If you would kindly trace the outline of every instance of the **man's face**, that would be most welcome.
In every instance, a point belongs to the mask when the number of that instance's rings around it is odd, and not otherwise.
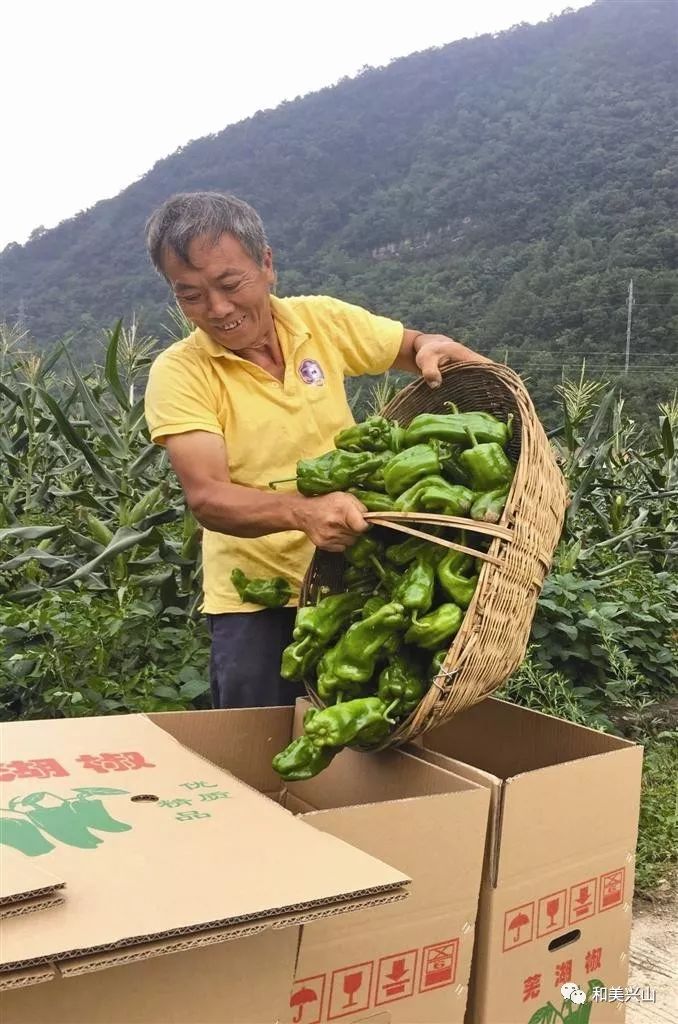
[[[271,251],[267,249],[261,267],[256,263],[233,236],[225,234],[216,243],[204,237],[195,239],[188,248],[190,264],[184,263],[172,250],[166,253],[163,260],[163,268],[181,308],[187,317],[219,344],[235,352],[255,348],[266,343],[272,328],[269,292],[274,279]]]

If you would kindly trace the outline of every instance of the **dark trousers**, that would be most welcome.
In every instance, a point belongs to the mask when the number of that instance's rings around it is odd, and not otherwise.
[[[207,616],[211,637],[210,679],[213,705],[217,708],[265,707],[291,705],[304,693],[303,686],[282,679],[279,673],[282,651],[291,641],[296,611],[294,607],[245,613],[230,613]]]

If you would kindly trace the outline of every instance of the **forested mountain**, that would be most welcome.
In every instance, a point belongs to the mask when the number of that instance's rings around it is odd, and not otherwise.
[[[67,332],[80,331],[76,345],[83,359],[92,358],[98,328],[135,312],[149,332],[166,319],[167,289],[148,264],[143,245],[143,223],[156,204],[176,191],[212,188],[229,190],[253,203],[264,219],[277,260],[280,294],[326,292],[400,318],[419,329],[445,332],[503,358],[538,382],[566,360],[571,366],[587,355],[591,369],[612,373],[623,366],[629,280],[633,277],[635,297],[632,320],[631,379],[670,387],[678,355],[678,315],[676,210],[678,162],[673,146],[678,98],[676,70],[676,4],[671,0],[597,0],[592,6],[549,20],[415,54],[249,119],[182,148],[120,194],[22,245],[9,245],[0,256],[0,320],[21,316],[37,343],[43,347]]]

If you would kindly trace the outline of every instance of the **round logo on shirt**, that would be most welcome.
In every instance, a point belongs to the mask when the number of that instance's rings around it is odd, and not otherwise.
[[[323,386],[325,381],[325,377],[323,369],[317,361],[310,359],[304,359],[300,364],[298,368],[298,373],[302,381],[308,385],[317,386]]]

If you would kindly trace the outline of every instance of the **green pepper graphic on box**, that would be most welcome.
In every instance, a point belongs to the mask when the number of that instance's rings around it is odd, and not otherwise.
[[[83,849],[94,849],[104,841],[95,832],[123,832],[131,830],[131,826],[112,817],[99,797],[105,796],[126,795],[128,791],[109,787],[73,787],[77,796],[66,799],[48,792],[40,791],[12,798],[8,808],[0,808],[0,844],[8,845],[31,857],[38,856],[49,852],[56,847],[52,840]]]

